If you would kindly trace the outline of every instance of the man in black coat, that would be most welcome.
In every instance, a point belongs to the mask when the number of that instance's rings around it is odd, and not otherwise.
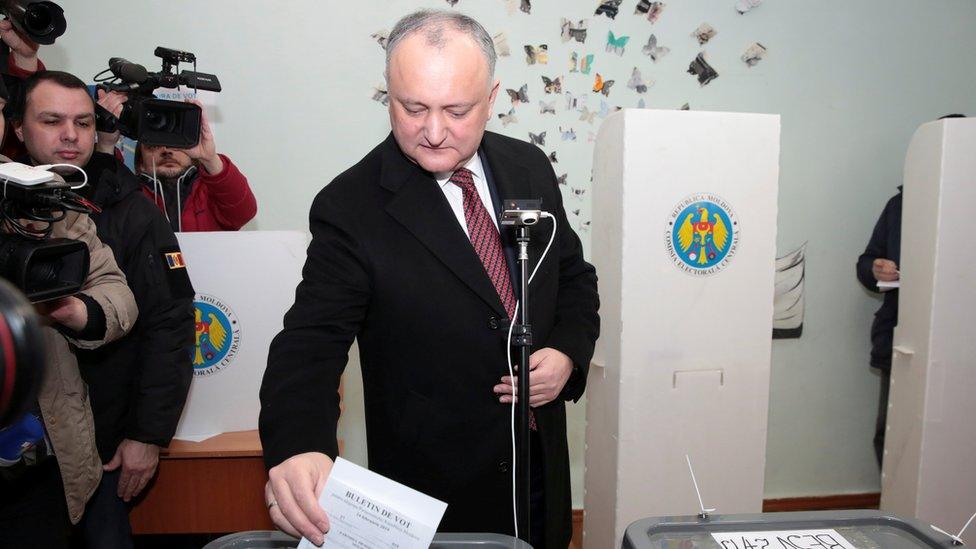
[[[421,11],[403,18],[390,34],[387,47],[387,73],[392,134],[361,161],[331,182],[316,198],[309,213],[312,241],[294,305],[284,318],[284,329],[273,341],[261,391],[260,431],[270,479],[265,492],[272,520],[285,531],[321,542],[329,521],[316,502],[337,454],[338,386],[351,343],[358,338],[363,376],[370,469],[449,503],[440,531],[513,533],[511,438],[511,387],[506,356],[508,320],[514,308],[512,240],[507,230],[497,231],[501,198],[539,198],[558,224],[555,241],[530,287],[530,315],[534,333],[529,400],[537,427],[531,437],[533,472],[532,536],[536,547],[566,547],[571,537],[571,506],[565,401],[581,398],[599,326],[596,276],[568,222],[556,179],[545,153],[530,144],[484,131],[500,84],[493,79],[494,51],[490,36],[476,21],[454,12]],[[532,232],[529,257],[538,262],[554,227],[544,220]]]
[[[889,200],[877,222],[865,251],[860,256],[856,266],[857,278],[867,290],[877,293],[881,291],[877,286],[878,282],[891,282],[899,280],[902,200],[901,187],[899,193]],[[883,456],[892,353],[893,331],[897,324],[898,310],[898,289],[889,289],[884,292],[883,303],[876,313],[871,330],[871,345],[870,366],[879,370],[881,382],[875,437],[873,441],[878,465],[882,464]]]
[[[82,527],[87,547],[126,547],[132,544],[128,520],[128,501],[137,496],[154,476],[160,447],[168,446],[180,418],[193,372],[189,351],[194,339],[193,292],[174,232],[161,212],[143,195],[139,179],[113,156],[95,152],[94,104],[83,81],[67,73],[48,71],[36,73],[25,80],[23,109],[13,124],[31,157],[21,160],[38,164],[69,164],[82,167],[88,177],[88,185],[77,191],[97,208],[92,214],[99,238],[112,249],[139,306],[139,318],[130,335],[96,350],[77,352],[81,373],[88,386],[95,425],[97,447],[106,472],[99,487],[86,508]],[[64,172],[68,181],[79,182],[78,173]]]

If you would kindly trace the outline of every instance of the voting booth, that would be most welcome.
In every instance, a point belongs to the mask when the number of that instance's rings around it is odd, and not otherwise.
[[[193,347],[190,351],[194,369],[194,377],[176,436],[180,440],[201,440],[220,433],[256,429],[260,408],[258,393],[265,368],[270,342],[281,329],[284,314],[294,301],[295,289],[300,279],[306,251],[306,235],[297,231],[243,231],[239,232],[177,233],[183,258],[196,294],[194,305],[196,327]]]
[[[601,331],[588,381],[586,446],[584,547],[619,547],[627,525],[641,517],[697,513],[700,508],[685,456],[693,463],[704,505],[729,514],[761,511],[764,477],[774,284],[779,142],[779,116],[771,115],[682,111],[624,110],[608,117],[601,126],[594,152],[592,258],[600,278]]]
[[[938,120],[922,125],[913,136],[905,159],[898,326],[895,330],[882,480],[881,509],[905,516],[916,517],[956,534],[976,508],[976,341],[972,314],[976,307],[976,243],[968,222],[976,202],[976,118]],[[976,532],[972,527],[961,537],[968,543],[976,542]]]

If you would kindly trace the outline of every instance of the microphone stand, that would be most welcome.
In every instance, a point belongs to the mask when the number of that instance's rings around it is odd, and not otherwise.
[[[513,345],[519,348],[518,379],[518,409],[517,438],[518,442],[516,467],[517,475],[517,517],[519,538],[530,544],[530,440],[529,417],[530,412],[529,399],[529,357],[532,344],[532,330],[529,321],[529,295],[528,291],[529,273],[529,260],[528,247],[530,238],[528,225],[521,224],[516,227],[517,259],[520,276],[520,305],[513,329]]]
[[[516,452],[516,516],[519,538],[527,543],[531,543],[530,530],[530,492],[531,488],[530,437],[529,419],[530,415],[529,396],[530,379],[529,358],[533,342],[529,311],[529,255],[530,227],[538,222],[543,213],[541,209],[542,199],[504,199],[500,225],[512,227],[516,229],[517,258],[520,288],[518,314],[512,320],[512,345],[519,349],[517,390],[518,400],[517,445]]]

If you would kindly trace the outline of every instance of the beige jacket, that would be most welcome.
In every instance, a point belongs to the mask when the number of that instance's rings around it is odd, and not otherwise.
[[[63,220],[55,224],[52,236],[84,241],[90,249],[90,268],[82,292],[92,297],[103,309],[106,321],[106,333],[101,341],[82,341],[70,340],[52,328],[45,328],[45,343],[47,354],[47,370],[38,398],[47,433],[57,459],[63,481],[69,516],[72,523],[77,523],[83,514],[86,503],[100,482],[102,471],[95,441],[93,419],[86,386],[81,377],[72,345],[81,348],[90,349],[122,337],[131,329],[137,318],[137,307],[124,275],[116,264],[112,251],[97,238],[95,225],[87,215],[69,212]]]

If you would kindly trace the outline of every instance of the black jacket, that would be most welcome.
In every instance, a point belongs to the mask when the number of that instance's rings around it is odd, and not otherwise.
[[[877,258],[893,260],[900,267],[900,257],[902,194],[900,190],[898,194],[889,200],[877,222],[868,245],[859,258],[856,267],[858,279],[865,288],[878,294],[877,282],[872,273],[872,263]],[[897,324],[898,310],[898,289],[884,292],[882,305],[876,312],[871,331],[872,348],[871,352],[870,365],[886,371],[890,371],[892,352],[893,330]]]
[[[336,425],[339,415],[338,385],[353,338],[358,340],[363,375],[369,469],[449,503],[440,531],[513,533],[510,406],[499,402],[492,389],[506,373],[506,312],[479,258],[433,177],[403,156],[391,135],[357,164],[321,190],[310,208],[311,241],[294,305],[284,317],[284,329],[273,341],[261,390],[260,433],[269,468],[298,453],[316,451],[336,457]],[[586,373],[599,330],[597,283],[594,268],[583,260],[581,244],[568,222],[556,179],[546,155],[535,146],[486,131],[481,145],[482,159],[501,198],[539,198],[558,221],[558,236],[530,287],[533,350],[550,346],[568,355],[580,371],[564,388],[562,398],[535,409],[543,456],[547,545],[565,548],[571,536],[571,507],[565,400],[578,399],[585,389]],[[541,221],[532,232],[529,256],[537,263],[553,229],[549,221]]]
[[[82,375],[88,386],[95,421],[97,446],[102,460],[108,462],[123,438],[165,446],[169,444],[179,421],[193,374],[190,352],[194,340],[193,291],[185,267],[170,268],[166,255],[180,252],[177,239],[165,217],[142,192],[139,179],[112,155],[96,152],[85,168],[90,184],[80,192],[102,210],[92,214],[99,238],[113,250],[117,263],[126,276],[139,308],[139,318],[131,333],[126,337],[92,351],[77,351]]]

